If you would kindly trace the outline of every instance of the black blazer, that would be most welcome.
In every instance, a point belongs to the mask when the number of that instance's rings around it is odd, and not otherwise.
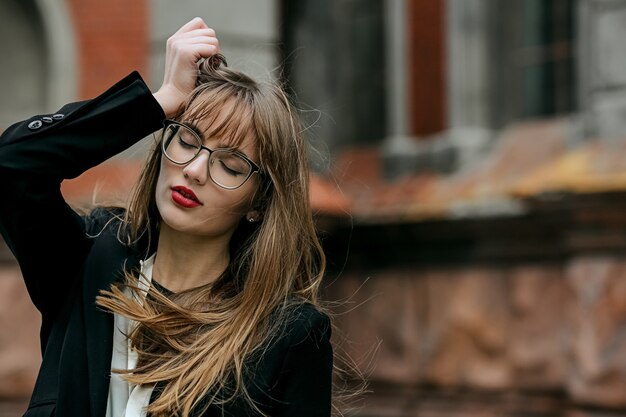
[[[98,292],[123,276],[124,268],[133,268],[150,253],[145,245],[133,248],[122,245],[116,237],[116,224],[110,221],[112,214],[104,209],[97,209],[88,216],[80,216],[66,204],[60,191],[60,182],[73,178],[130,146],[161,127],[165,115],[138,73],[133,72],[96,99],[66,105],[55,114],[34,117],[9,127],[0,138],[0,231],[18,261],[31,299],[42,315],[41,344],[43,359],[26,416],[104,416],[106,411],[112,351],[113,321],[111,314],[96,308],[95,299]],[[252,396],[270,416],[330,416],[332,357],[329,318],[308,304],[304,304],[295,310],[292,324],[245,377]],[[204,416],[242,416],[253,415],[241,398],[221,408],[212,405]]]

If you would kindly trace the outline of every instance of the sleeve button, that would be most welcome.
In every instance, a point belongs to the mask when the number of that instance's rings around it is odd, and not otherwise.
[[[46,117],[42,117],[41,119],[44,123],[49,124],[53,122],[53,118],[52,117],[44,116]]]
[[[64,114],[56,113],[58,114],[55,114],[51,116],[53,120],[57,120],[57,121],[62,119],[64,118]]]
[[[40,128],[43,124],[41,120],[34,120],[28,124],[28,128],[31,130],[36,130]]]

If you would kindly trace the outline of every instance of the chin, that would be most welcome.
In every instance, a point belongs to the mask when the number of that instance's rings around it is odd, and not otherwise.
[[[188,216],[171,203],[169,202],[159,201],[158,198],[156,204],[161,220],[161,222],[166,225],[171,229],[182,232],[189,232],[193,230],[193,226],[190,224],[190,220]]]

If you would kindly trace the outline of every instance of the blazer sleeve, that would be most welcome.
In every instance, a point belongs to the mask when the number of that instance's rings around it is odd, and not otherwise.
[[[62,180],[74,178],[123,150],[159,128],[165,116],[161,108],[137,72],[133,72],[102,94],[91,100],[68,104],[54,114],[34,117],[11,126],[0,137],[0,232],[19,263],[30,297],[37,308],[44,314],[54,314],[64,302],[80,273],[91,243],[86,234],[84,219],[66,204],[60,190]]]
[[[304,326],[300,326],[297,337],[292,339],[292,343],[284,358],[281,372],[277,384],[278,401],[279,405],[276,416],[327,417],[331,416],[333,352],[330,340],[331,336],[331,330],[330,319],[324,314],[315,311]]]

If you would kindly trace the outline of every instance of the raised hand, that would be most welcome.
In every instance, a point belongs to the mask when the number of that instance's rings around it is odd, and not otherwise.
[[[167,40],[165,71],[163,83],[154,96],[163,109],[167,117],[174,115],[180,106],[194,89],[198,70],[197,64],[199,60],[217,54],[219,50],[219,43],[214,30],[208,27],[201,18],[196,17],[184,25]]]

